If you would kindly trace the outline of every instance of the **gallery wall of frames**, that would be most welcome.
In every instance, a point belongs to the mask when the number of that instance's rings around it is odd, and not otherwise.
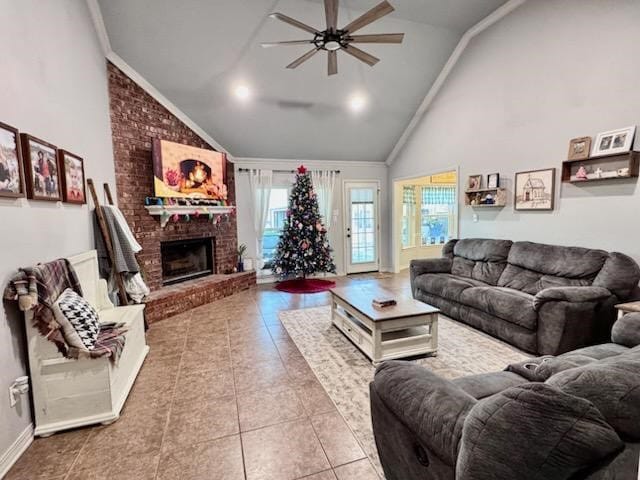
[[[580,184],[590,182],[605,182],[637,178],[640,174],[640,152],[632,150],[635,137],[636,125],[600,133],[596,136],[595,141],[589,136],[574,138],[570,142],[567,160],[563,161],[561,172],[562,183]],[[515,173],[513,198],[515,210],[554,210],[556,191],[556,167]],[[500,173],[492,173],[487,175],[486,185],[483,184],[483,175],[469,175],[464,193],[465,205],[477,208],[504,208],[507,204],[506,189],[500,186]]]
[[[35,200],[52,201],[61,201],[72,204],[86,204],[84,161],[80,156],[27,133],[21,133],[17,128],[0,122],[0,197],[20,198],[25,197]]]

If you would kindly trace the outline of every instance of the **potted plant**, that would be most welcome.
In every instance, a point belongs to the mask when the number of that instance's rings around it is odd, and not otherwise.
[[[246,252],[247,248],[246,244],[243,243],[238,246],[237,251],[238,258],[237,271],[239,272],[243,272],[244,270],[243,257]]]

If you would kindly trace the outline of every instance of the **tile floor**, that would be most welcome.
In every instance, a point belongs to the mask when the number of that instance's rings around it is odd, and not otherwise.
[[[278,292],[269,285],[262,285],[249,291],[209,304],[152,325],[147,337],[151,350],[118,421],[111,425],[80,429],[36,440],[8,473],[5,480],[118,480],[125,479],[148,480],[268,480],[378,480],[378,476],[353,435],[278,319],[278,311],[329,304],[329,294],[296,295]],[[384,274],[337,278],[337,283],[373,282],[405,294],[409,288],[407,275],[388,275]]]

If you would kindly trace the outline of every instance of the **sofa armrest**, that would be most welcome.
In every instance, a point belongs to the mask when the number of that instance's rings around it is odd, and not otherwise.
[[[467,414],[476,403],[475,399],[453,383],[438,376],[429,370],[414,363],[398,361],[388,361],[378,367],[371,387],[389,411],[431,451],[443,462],[451,466],[455,465],[459,443],[462,433],[462,428]],[[384,432],[375,432],[377,437]]]
[[[570,286],[566,287],[554,287],[543,289],[535,295],[533,302],[534,309],[538,311],[544,303],[551,301],[561,301],[574,303],[597,302],[604,300],[612,296],[612,293],[607,289],[602,287],[584,286]]]
[[[508,389],[481,401],[467,415],[460,444],[455,479],[460,480],[526,479],[555,479],[586,478],[581,473],[599,466],[621,451],[625,445],[616,432],[593,403],[583,398],[571,395],[549,385],[541,383],[530,383]]]
[[[424,259],[412,260],[410,263],[410,276],[412,282],[419,275],[430,273],[451,273],[452,259],[448,258],[432,258],[430,259]]]
[[[640,313],[629,313],[618,319],[613,326],[611,334],[611,340],[615,343],[632,348],[640,344]]]

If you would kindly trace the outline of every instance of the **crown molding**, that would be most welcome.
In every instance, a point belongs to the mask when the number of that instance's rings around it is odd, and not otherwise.
[[[102,49],[105,56],[107,56],[112,50],[109,38],[106,29],[100,7],[97,0],[86,0],[87,5]]]
[[[471,40],[480,33],[484,31],[522,5],[527,1],[525,0],[510,0],[465,32],[440,73],[433,84],[403,133],[398,140],[385,162],[389,166],[393,163],[423,117],[444,84],[449,75],[459,60]]]
[[[291,166],[292,169],[302,164],[308,167],[319,168],[361,167],[372,168],[377,168],[381,167],[386,169],[387,165],[383,162],[365,161],[331,160],[289,159],[267,158],[243,157],[233,159],[234,164],[240,168],[263,167],[274,164],[281,164]]]

